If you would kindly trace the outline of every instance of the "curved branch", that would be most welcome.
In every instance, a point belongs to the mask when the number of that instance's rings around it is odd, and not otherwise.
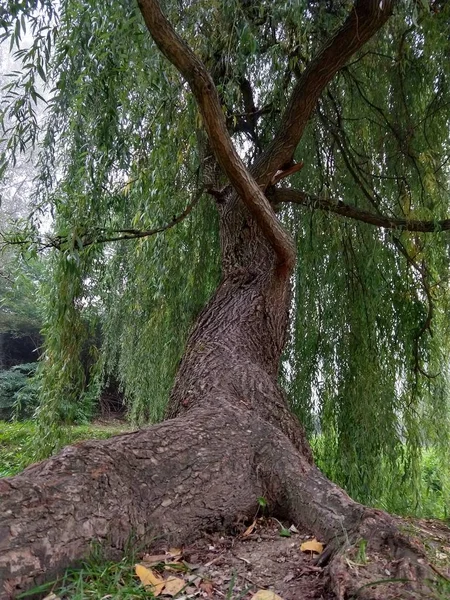
[[[197,191],[192,200],[182,212],[166,224],[149,230],[127,229],[116,229],[94,228],[89,232],[84,233],[80,239],[82,248],[97,244],[149,237],[156,234],[161,233],[172,228],[184,220],[192,211],[198,203],[204,191],[203,189]],[[38,242],[38,248],[40,251],[52,248],[60,250],[63,245],[67,243],[70,236],[63,236],[57,235],[53,236],[47,235],[44,242]],[[6,236],[0,232],[0,237],[3,241],[3,246],[12,245],[29,245],[34,244],[32,240],[23,239],[17,240],[8,240]],[[101,234],[109,231],[109,234],[124,234],[122,235],[97,236],[94,234]]]
[[[272,142],[256,163],[252,171],[260,186],[266,188],[274,174],[282,165],[291,160],[313,110],[324,89],[334,76],[347,62],[350,57],[359,49],[381,28],[391,15],[397,0],[357,0],[345,22],[329,40],[325,43],[314,59],[310,62],[295,86],[287,106],[282,117],[279,128]]]
[[[91,240],[83,241],[83,246],[87,246],[96,243],[103,243],[148,237],[169,230],[181,222],[187,217],[188,217],[200,200],[204,190],[201,189],[197,191],[190,203],[186,207],[179,215],[173,217],[171,221],[166,224],[156,228],[148,230],[128,229],[122,229],[108,230],[112,233],[118,233],[123,235],[112,237],[94,238]],[[96,232],[102,232],[106,230],[98,228],[97,227]]]
[[[414,232],[433,233],[450,230],[450,219],[439,220],[412,220],[390,217],[370,212],[347,204],[339,200],[335,201],[330,200],[311,195],[301,191],[290,189],[276,189],[271,192],[270,197],[274,203],[278,203],[287,202],[301,205],[311,208],[317,208],[372,225],[386,229],[391,229]]]
[[[212,149],[222,169],[258,224],[277,255],[279,263],[291,270],[295,261],[295,252],[293,242],[290,236],[278,220],[269,202],[243,163],[236,150],[228,132],[219,97],[213,81],[206,68],[202,62],[175,31],[162,12],[157,0],[138,0],[139,7],[149,31],[160,50],[188,82],[197,102]]]

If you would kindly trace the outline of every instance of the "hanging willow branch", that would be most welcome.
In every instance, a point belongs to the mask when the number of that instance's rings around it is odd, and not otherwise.
[[[202,189],[197,191],[191,201],[184,210],[178,215],[173,217],[171,221],[162,226],[146,230],[141,230],[132,228],[118,229],[94,228],[88,232],[79,233],[77,237],[76,242],[81,249],[96,244],[143,238],[152,236],[166,231],[172,228],[187,218],[199,202],[204,191]],[[73,236],[73,234],[66,235],[46,236],[44,241],[39,241],[37,245],[40,251],[52,248],[61,249]],[[14,245],[18,245],[27,246],[36,243],[29,239],[18,239],[10,238],[0,231],[3,246]],[[107,231],[109,235],[101,235],[106,233]]]

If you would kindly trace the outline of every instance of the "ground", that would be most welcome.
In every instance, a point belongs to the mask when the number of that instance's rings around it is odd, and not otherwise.
[[[45,593],[53,593],[52,599],[77,600],[134,599],[152,597],[142,586],[134,573],[134,564],[144,564],[156,574],[181,578],[184,589],[176,598],[202,598],[236,600],[250,600],[258,590],[272,590],[283,600],[311,599],[336,600],[336,596],[327,588],[329,566],[320,564],[321,557],[326,556],[327,546],[321,556],[302,551],[301,544],[313,538],[311,532],[300,528],[298,522],[281,522],[265,515],[264,499],[260,497],[257,512],[241,518],[225,531],[204,534],[199,540],[180,549],[178,555],[165,554],[171,549],[158,540],[143,547],[133,547],[125,558],[107,561],[102,555],[90,560],[82,570],[74,571],[67,577],[61,590],[61,583],[45,586]],[[423,600],[448,600],[450,596],[450,529],[442,521],[394,517],[397,529],[412,540],[411,549],[417,548],[420,555],[426,555],[436,580],[431,589],[425,593],[421,591],[401,596]],[[404,583],[392,580],[398,561],[388,559],[372,548],[367,554],[363,541],[343,556],[345,569],[338,574],[356,579],[361,586],[372,574],[372,580],[384,580],[378,584],[374,597],[391,600],[398,597],[396,592]],[[10,462],[16,472],[27,457],[21,450],[24,436],[30,433],[30,424],[4,424],[5,453],[12,451],[11,442],[17,453]],[[74,437],[107,437],[118,429],[127,429],[124,423],[96,423],[95,427],[73,429]],[[401,570],[401,577],[412,577],[409,573]],[[168,563],[175,566],[175,571],[167,570]],[[160,598],[167,597],[163,588]],[[148,557],[159,555],[156,561]]]
[[[212,583],[203,591],[193,585],[189,585],[188,593],[184,592],[185,597],[202,597],[214,600],[227,599],[250,599],[259,590],[270,590],[285,600],[335,600],[336,596],[327,590],[326,569],[316,565],[319,556],[308,551],[302,552],[300,548],[304,542],[313,539],[312,535],[306,531],[292,532],[290,537],[280,537],[281,524],[273,519],[260,519],[250,535],[245,535],[245,524],[240,525],[241,532],[234,535],[226,535],[216,534],[204,537],[193,545],[183,549],[183,559],[190,565],[198,566],[185,576],[199,575],[206,581]],[[399,519],[399,525],[424,546],[432,562],[436,565],[440,575],[442,592],[436,587],[436,599],[450,598],[450,529],[442,522],[430,520]],[[353,569],[368,569],[370,565],[354,562]],[[390,579],[390,574],[387,570],[385,579]],[[358,560],[364,562],[363,552]],[[287,529],[291,526],[286,522],[283,527]],[[385,595],[386,600],[396,596]]]
[[[169,548],[159,543],[138,553],[124,565],[102,565],[97,574],[89,567],[85,568],[85,573],[63,591],[54,586],[51,592],[47,589],[47,600],[124,599],[152,597],[149,587],[144,590],[135,572],[135,564],[144,565],[156,577],[173,583],[178,582],[180,592],[174,596],[170,586],[152,590],[162,598],[174,597],[179,600],[195,599],[222,600],[250,600],[259,592],[255,600],[336,600],[336,596],[327,588],[327,568],[318,565],[319,554],[301,550],[302,543],[312,540],[312,535],[305,531],[298,531],[294,524],[281,523],[272,518],[258,518],[249,523],[237,523],[234,532],[206,534],[194,544],[181,548]],[[450,530],[444,522],[424,519],[398,518],[399,527],[412,536],[419,545],[427,551],[427,555],[436,568],[437,582],[427,596],[410,596],[431,600],[447,600],[450,596]],[[386,582],[377,585],[384,590],[383,597],[387,600],[396,600],[395,586],[402,583],[390,581],[390,573],[386,569]],[[359,555],[348,561],[352,568],[359,571],[370,570],[370,560],[365,564],[364,548]],[[280,532],[286,534],[290,527],[290,537],[281,537]]]

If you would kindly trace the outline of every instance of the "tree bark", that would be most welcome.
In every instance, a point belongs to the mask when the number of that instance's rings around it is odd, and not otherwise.
[[[405,560],[416,569],[418,552],[398,532],[392,517],[354,502],[343,491],[325,478],[314,465],[301,424],[290,412],[276,378],[287,329],[290,295],[288,271],[279,269],[274,251],[238,197],[231,195],[217,205],[220,210],[223,276],[219,287],[192,330],[168,406],[167,422],[105,441],[90,441],[71,446],[56,456],[31,467],[15,477],[0,480],[0,599],[13,598],[25,589],[53,577],[88,554],[93,541],[100,543],[110,554],[122,550],[131,538],[144,548],[162,536],[174,545],[189,542],[208,530],[225,528],[257,511],[257,497],[265,497],[273,515],[290,520],[312,531],[329,546],[323,558],[329,560],[330,582],[338,598],[345,598],[369,579],[380,579],[388,566],[393,574]],[[348,566],[356,542],[362,538],[369,540],[367,555],[374,558],[370,568],[351,571]],[[361,598],[387,597],[386,587],[362,590]],[[414,598],[406,588],[395,597]]]

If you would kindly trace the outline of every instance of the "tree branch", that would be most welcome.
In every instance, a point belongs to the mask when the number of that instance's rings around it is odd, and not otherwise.
[[[290,189],[272,189],[269,198],[276,203],[290,202],[307,207],[320,209],[386,229],[414,232],[431,233],[450,230],[450,219],[437,221],[411,220],[389,217],[363,210],[340,201],[332,201],[314,196],[301,191]],[[432,335],[431,327],[434,305],[432,294],[428,281],[429,272],[424,264],[420,265],[409,254],[399,239],[394,236],[393,243],[409,264],[416,270],[420,277],[422,288],[427,300],[427,316],[414,337],[413,355],[414,365],[414,371],[417,379],[419,374],[429,379],[437,377],[440,373],[430,374],[420,365],[420,341],[427,330]]]
[[[104,243],[108,242],[141,238],[148,237],[169,230],[184,220],[193,210],[200,200],[204,190],[200,189],[196,193],[191,201],[179,215],[173,217],[171,221],[164,225],[150,230],[124,229],[116,229],[111,232],[114,233],[119,233],[124,235],[113,237],[95,238],[85,243],[83,241],[83,246],[90,245],[96,243]],[[96,231],[100,232],[106,230],[98,228]]]
[[[334,76],[347,62],[352,55],[359,49],[380,29],[390,16],[398,0],[357,0],[345,22],[324,45],[313,60],[308,65],[295,86],[281,120],[278,130],[270,144],[254,165],[252,172],[259,185],[265,189],[277,170],[284,164],[291,160],[317,102],[324,89]]]
[[[168,223],[159,227],[148,230],[128,229],[115,229],[95,228],[82,234],[80,238],[81,244],[83,248],[96,244],[143,238],[158,234],[170,229],[185,219],[192,211],[198,203],[204,191],[202,188],[194,196],[183,212],[176,216]],[[60,249],[68,242],[69,236],[51,236],[47,235],[43,242],[39,242],[38,247],[40,251],[51,248]],[[31,240],[22,239],[18,240],[8,240],[4,233],[0,232],[0,236],[3,240],[3,245],[30,245],[35,243]],[[103,237],[96,235],[107,232],[114,234],[124,234],[122,235],[108,235]]]
[[[450,219],[425,221],[426,220],[411,220],[400,218],[391,217],[373,213],[347,204],[339,200],[334,201],[318,197],[298,190],[278,188],[271,191],[270,196],[274,203],[279,203],[286,202],[298,204],[307,207],[320,209],[386,229],[391,229],[414,232],[432,233],[450,230]]]
[[[162,12],[157,0],[137,0],[147,27],[159,49],[188,82],[197,102],[209,140],[212,149],[219,163],[235,190],[247,207],[276,253],[279,264],[290,270],[295,263],[295,252],[293,242],[290,236],[278,220],[268,200],[241,160],[229,135],[217,90],[210,75],[202,62],[175,31]]]

